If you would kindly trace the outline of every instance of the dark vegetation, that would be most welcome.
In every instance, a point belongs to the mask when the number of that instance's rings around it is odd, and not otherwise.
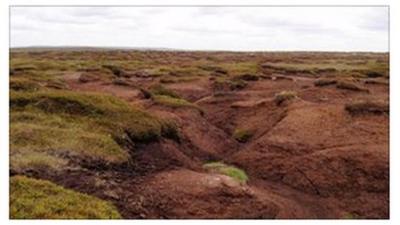
[[[337,80],[333,79],[325,78],[321,78],[314,81],[314,83],[315,86],[325,86],[332,85],[337,83]]]
[[[344,81],[339,81],[336,85],[337,88],[342,89],[354,91],[361,92],[367,92],[368,94],[369,90],[368,89],[360,86],[352,82]]]
[[[278,106],[285,102],[296,98],[297,97],[297,93],[293,91],[283,91],[275,95],[274,102],[275,100],[275,102]]]
[[[358,100],[353,102],[345,104],[345,109],[350,113],[354,115],[365,114],[370,114],[368,113],[377,114],[381,114],[383,113],[388,114],[389,112],[389,105],[388,103],[383,101],[369,100]]]
[[[236,129],[233,134],[233,137],[238,141],[243,143],[248,141],[253,135],[253,134],[250,130],[242,129]]]

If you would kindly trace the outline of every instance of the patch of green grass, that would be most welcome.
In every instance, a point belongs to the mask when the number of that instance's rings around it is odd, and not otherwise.
[[[256,74],[259,72],[260,68],[257,62],[236,62],[234,63],[220,63],[219,65],[226,73],[234,76],[242,74]]]
[[[36,82],[23,78],[16,77],[12,77],[11,79],[10,77],[10,88],[11,90],[20,91],[36,91],[40,89],[40,85]]]
[[[120,214],[112,204],[98,198],[70,190],[64,188],[48,181],[29,178],[22,176],[15,176],[10,179],[10,218],[15,219],[117,219],[121,218]]]
[[[128,153],[119,146],[113,138],[105,133],[96,132],[92,132],[88,129],[76,128],[73,127],[63,128],[48,126],[40,124],[19,123],[15,123],[10,125],[10,146],[13,152],[53,152],[55,151],[60,153],[65,152],[69,152],[74,155],[78,154],[82,157],[87,158],[99,159],[108,162],[122,162],[126,161],[128,157]],[[25,159],[27,160],[40,162],[36,158]]]
[[[18,170],[47,167],[53,169],[65,163],[62,156],[67,153],[82,159],[92,159],[108,163],[123,163],[130,159],[126,148],[134,143],[144,143],[154,141],[162,137],[179,140],[178,130],[174,122],[160,119],[135,108],[124,101],[112,96],[99,94],[79,93],[57,90],[47,90],[34,92],[10,92],[10,104],[11,108],[10,119],[10,138],[11,168]],[[38,154],[47,155],[42,160],[38,160]]]
[[[333,73],[342,72],[347,72],[355,69],[363,69],[367,66],[363,65],[349,65],[345,63],[341,63],[333,61],[328,63],[324,62],[308,63],[281,63],[283,62],[275,63],[268,63],[262,64],[263,68],[270,69],[286,73],[307,73],[311,74],[328,73]]]
[[[178,94],[171,90],[167,88],[163,85],[159,84],[156,84],[149,87],[149,92],[154,95],[159,95],[168,96],[174,98],[180,98],[180,96]]]
[[[203,115],[204,113],[202,109],[195,104],[192,103],[182,98],[176,93],[160,84],[156,84],[156,85],[151,86],[148,91],[142,90],[142,94],[143,93],[145,97],[147,96],[151,97],[154,102],[161,105],[167,106],[173,108],[180,108],[182,107],[193,108],[197,110]]]
[[[246,173],[242,170],[233,166],[230,166],[225,164],[221,162],[211,162],[203,165],[204,166],[202,167],[211,172],[213,172],[229,176],[238,181],[238,182],[245,183],[248,181],[248,177]]]
[[[233,137],[238,141],[244,143],[248,141],[253,135],[253,134],[250,130],[242,129],[236,129],[233,134]]]
[[[283,91],[275,95],[274,100],[277,105],[281,105],[283,102],[293,99],[297,97],[297,93],[293,91]]]
[[[197,110],[202,114],[204,114],[204,111],[198,106],[197,105],[187,101],[187,100],[181,98],[177,98],[166,95],[153,95],[153,97],[152,97],[155,103],[167,106],[173,108],[179,108],[183,107],[192,108]]]
[[[115,136],[119,136],[126,131],[133,140],[144,142],[156,139],[161,135],[162,126],[169,122],[163,121],[143,111],[137,109],[130,105],[126,102],[110,95],[90,93],[79,93],[68,91],[53,91],[45,91],[30,93],[22,93],[10,92],[10,105],[12,110],[17,111],[23,111],[35,109],[50,114],[57,114],[65,117],[74,116],[74,118],[80,118],[85,117],[85,120],[94,123],[107,130]]]
[[[45,171],[56,171],[68,165],[68,161],[62,158],[50,155],[45,152],[36,152],[29,150],[25,151],[19,150],[16,154],[14,150],[10,157],[10,163],[11,167],[10,169],[18,173],[22,173],[26,170],[32,170],[36,171],[40,170]]]

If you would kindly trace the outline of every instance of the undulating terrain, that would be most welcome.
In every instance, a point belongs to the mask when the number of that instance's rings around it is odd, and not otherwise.
[[[267,52],[263,53],[150,51],[98,49],[12,49],[10,57],[10,218],[352,218],[389,218],[389,54],[381,53]]]

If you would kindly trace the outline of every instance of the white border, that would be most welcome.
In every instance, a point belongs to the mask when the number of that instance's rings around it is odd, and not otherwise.
[[[12,5],[83,5],[349,5],[353,6],[360,5],[390,5],[390,61],[391,74],[390,85],[391,89],[390,98],[391,113],[390,124],[390,147],[390,220],[281,220],[277,221],[267,220],[190,220],[191,223],[196,224],[211,223],[237,224],[247,222],[258,224],[272,223],[287,224],[297,223],[302,224],[322,224],[320,223],[332,224],[337,222],[347,224],[400,224],[400,195],[399,176],[400,166],[399,162],[400,158],[400,147],[399,140],[396,136],[400,134],[399,118],[396,117],[400,114],[399,99],[400,72],[399,67],[400,61],[399,54],[400,48],[399,43],[400,37],[399,33],[400,25],[400,1],[396,0],[391,1],[387,0],[338,0],[334,1],[330,0],[304,0],[300,1],[292,0],[283,0],[279,1],[265,0],[155,0],[63,0],[0,0],[0,21],[1,25],[0,36],[0,45],[1,49],[0,60],[1,79],[0,84],[0,104],[1,113],[0,120],[1,125],[0,152],[1,165],[0,206],[1,224],[12,223],[35,224],[44,223],[53,224],[55,220],[38,220],[34,221],[8,220],[8,195],[9,167],[8,144],[8,133],[9,123],[8,119],[9,111],[8,78],[9,70],[8,66],[9,38],[9,6]],[[141,220],[129,221],[131,220],[111,221],[108,220],[98,221],[64,220],[57,222],[64,223],[72,223],[85,224],[93,222],[101,224],[118,223],[152,224],[157,223],[173,224],[177,223],[186,224],[189,220]]]

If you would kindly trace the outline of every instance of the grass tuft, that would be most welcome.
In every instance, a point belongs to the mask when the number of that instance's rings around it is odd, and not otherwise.
[[[245,183],[248,181],[248,177],[244,171],[236,167],[227,165],[221,162],[211,162],[203,165],[203,169],[204,168],[208,171],[225,175],[229,176],[241,183]]]
[[[39,90],[40,86],[40,85],[35,82],[31,81],[27,79],[21,78],[11,78],[10,81],[10,89],[16,91],[35,91]]]
[[[166,88],[166,87],[160,84],[155,84],[157,85],[154,85],[149,88],[149,92],[154,95],[159,95],[168,96],[174,98],[180,98],[180,96],[178,94],[171,90]]]
[[[121,218],[120,214],[112,204],[98,198],[70,190],[64,188],[48,181],[29,178],[22,176],[15,176],[10,179],[10,218],[15,219],[117,219]]]
[[[198,110],[201,115],[204,115],[204,111],[198,106],[197,105],[187,101],[187,100],[179,98],[175,98],[170,96],[164,95],[153,95],[153,99],[155,103],[173,108],[182,108],[180,107],[192,108]]]

